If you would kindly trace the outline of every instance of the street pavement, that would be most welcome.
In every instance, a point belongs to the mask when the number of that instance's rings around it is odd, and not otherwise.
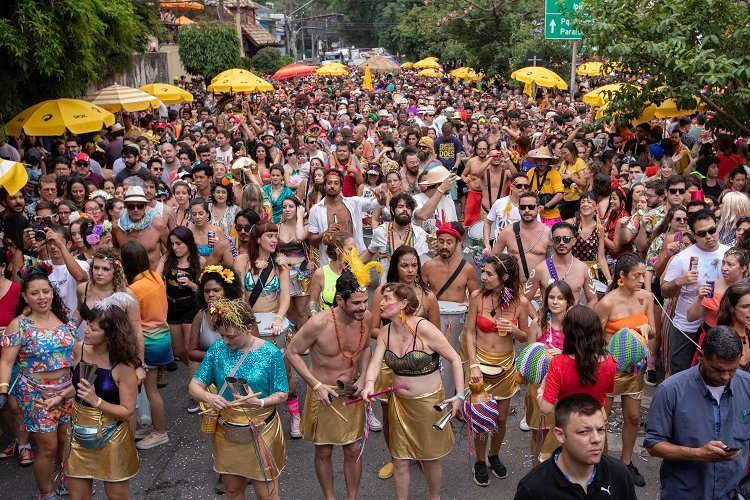
[[[198,415],[186,413],[188,371],[182,366],[178,372],[170,373],[170,385],[162,390],[165,401],[170,443],[140,453],[141,469],[131,482],[132,497],[136,499],[202,499],[220,498],[213,491],[217,475],[213,472],[209,438],[200,432]],[[456,446],[453,452],[443,459],[442,499],[512,499],[518,482],[532,468],[528,459],[530,435],[519,430],[518,424],[523,415],[525,387],[513,397],[506,438],[499,456],[508,468],[508,477],[503,480],[490,476],[490,485],[484,488],[474,485],[472,478],[473,459],[469,457],[467,435],[456,430]],[[288,459],[280,480],[281,499],[315,499],[322,498],[313,467],[313,445],[302,440],[288,439],[289,415],[283,404],[280,413],[287,438]],[[363,456],[363,471],[359,499],[395,498],[392,480],[378,480],[377,472],[388,456],[381,433],[370,433]],[[20,468],[14,458],[0,462],[0,490],[2,498],[17,499],[36,499],[37,491],[31,468]],[[653,499],[658,497],[658,469],[660,460],[649,457],[641,447],[642,437],[638,438],[634,461],[648,483],[645,488],[637,488],[638,498]],[[410,498],[419,499],[427,498],[426,481],[418,466],[412,465]],[[342,455],[339,448],[334,454],[334,468],[336,498],[346,498],[342,471]],[[618,432],[609,432],[609,454],[619,457],[620,441]],[[95,498],[105,498],[101,484],[95,485]],[[643,406],[649,404],[653,389],[647,387]],[[304,401],[305,384],[299,383],[300,400]],[[0,443],[3,447],[10,436],[6,431],[0,438]],[[248,488],[248,499],[253,497],[252,488]],[[613,428],[622,421],[615,418]]]

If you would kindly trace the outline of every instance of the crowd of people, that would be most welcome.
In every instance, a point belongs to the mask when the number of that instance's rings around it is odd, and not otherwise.
[[[245,498],[249,482],[257,498],[279,499],[288,437],[315,443],[314,469],[324,498],[335,499],[333,447],[342,446],[346,498],[359,497],[364,443],[380,430],[390,452],[377,475],[393,479],[397,499],[409,497],[410,461],[420,461],[431,499],[440,498],[443,457],[455,450],[453,426],[472,427],[473,482],[482,488],[509,475],[502,457],[511,398],[525,390],[522,430],[530,431],[528,449],[536,467],[519,483],[515,498],[634,498],[646,481],[633,461],[645,385],[658,386],[645,425],[645,449],[661,461],[661,498],[727,498],[743,492],[750,440],[749,406],[750,244],[749,151],[747,141],[711,128],[710,117],[703,114],[625,126],[594,120],[595,112],[576,96],[549,91],[530,96],[495,81],[481,86],[406,74],[377,77],[374,91],[361,90],[359,76],[339,80],[313,76],[280,83],[266,95],[211,95],[192,83],[195,101],[139,113],[121,113],[111,128],[82,136],[0,138],[0,157],[25,163],[29,182],[16,194],[1,188],[3,247],[0,253],[0,414],[14,439],[0,454],[33,468],[41,498],[91,498],[93,480],[101,480],[109,498],[129,498],[129,480],[139,471],[139,452],[169,443],[170,418],[160,392],[175,370],[190,370],[184,405],[210,437],[218,490],[231,499]],[[620,459],[606,456],[606,422],[619,395],[623,417]],[[538,347],[547,366],[539,379],[521,369],[519,350]]]

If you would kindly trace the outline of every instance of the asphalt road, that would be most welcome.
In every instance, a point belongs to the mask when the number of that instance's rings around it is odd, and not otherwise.
[[[199,431],[199,416],[185,412],[187,400],[186,389],[188,371],[182,366],[178,372],[170,373],[170,385],[162,390],[166,405],[170,443],[140,453],[141,469],[131,482],[132,497],[138,499],[201,499],[220,498],[212,492],[217,475],[213,472],[209,438]],[[519,430],[518,424],[523,415],[523,396],[526,390],[522,388],[513,400],[508,421],[508,432],[499,457],[508,467],[508,478],[501,480],[492,476],[489,487],[484,488],[474,485],[471,474],[473,460],[469,458],[466,434],[456,434],[457,447],[443,460],[442,499],[512,499],[517,483],[531,468],[528,458],[530,435]],[[302,440],[294,440],[287,438],[288,459],[280,480],[281,497],[285,499],[315,499],[322,498],[313,467],[313,445]],[[362,499],[395,498],[392,480],[383,481],[378,479],[377,470],[389,457],[381,433],[372,433],[363,455],[363,471],[360,495]],[[36,498],[37,491],[31,468],[20,468],[14,458],[0,462],[0,491],[3,498],[22,499]],[[658,468],[660,461],[649,457],[645,452],[639,454],[642,438],[639,438],[634,460],[647,482],[646,488],[637,488],[639,499],[658,499]],[[411,476],[411,498],[420,499],[427,498],[425,478],[414,464]],[[334,454],[336,498],[344,498],[345,489],[341,468],[342,452],[338,449]],[[618,432],[609,432],[609,455],[619,457],[620,442]],[[284,429],[289,432],[289,414],[283,406],[280,411]],[[102,486],[95,486],[95,498],[104,498]],[[649,401],[654,389],[647,388],[644,407]],[[301,391],[300,398],[304,401],[304,384],[297,384]],[[0,439],[3,446],[9,438],[7,431]],[[619,420],[614,418],[610,427],[617,429]],[[252,488],[248,488],[248,498],[253,497]]]

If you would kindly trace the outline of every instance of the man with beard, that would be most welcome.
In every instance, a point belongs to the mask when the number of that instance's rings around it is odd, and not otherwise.
[[[359,394],[365,384],[365,376],[370,358],[369,335],[370,313],[367,309],[368,303],[367,283],[358,281],[349,269],[345,269],[337,280],[335,298],[337,306],[312,316],[296,334],[286,349],[285,357],[310,388],[307,392],[302,417],[303,436],[305,440],[315,443],[315,469],[325,500],[335,499],[332,460],[333,446],[342,445],[344,457],[343,468],[348,500],[357,499],[362,469],[362,461],[358,460],[360,441],[364,436],[363,423],[365,407],[363,403],[344,406],[345,399],[336,391],[338,380],[351,385],[353,395]],[[309,369],[302,356],[309,349]]]
[[[137,241],[147,250],[151,269],[155,270],[158,266],[161,254],[161,244],[163,243],[166,248],[168,231],[165,223],[155,210],[150,208],[143,188],[139,186],[132,186],[127,189],[124,200],[126,212],[121,215],[119,219],[113,222],[113,241],[116,248],[120,248],[128,241]]]
[[[122,160],[124,168],[116,174],[115,183],[117,185],[121,184],[126,178],[137,175],[139,172],[148,170],[139,162],[139,157],[140,151],[136,146],[130,145],[126,145],[122,151]]]
[[[26,210],[25,212],[26,206],[25,199],[21,190],[11,196],[5,188],[0,188],[0,201],[5,209],[4,214],[12,213],[26,217],[27,217]]]
[[[527,299],[533,299],[538,289],[544,294],[548,285],[555,281],[565,281],[570,287],[573,292],[575,303],[578,303],[582,291],[586,299],[586,305],[593,308],[598,300],[594,286],[590,269],[587,264],[574,257],[571,251],[576,242],[575,229],[572,225],[566,222],[558,222],[553,226],[551,231],[554,253],[532,269],[525,287],[524,292]]]
[[[345,174],[342,185],[342,192],[344,197],[349,197],[356,196],[358,186],[364,183],[364,178],[358,160],[352,153],[352,147],[350,143],[342,141],[338,143],[334,154],[329,157],[326,168],[335,169],[339,170]]]
[[[419,153],[412,149],[405,149],[403,153],[404,158],[403,163],[402,175],[403,181],[403,190],[413,196],[421,192],[417,184],[420,168],[420,164]]]
[[[508,225],[520,221],[521,217],[518,207],[520,200],[520,195],[529,190],[529,184],[525,174],[521,172],[517,172],[509,176],[510,194],[495,201],[492,206],[484,221],[483,232],[483,239],[485,248],[488,253],[491,249],[491,243],[496,237],[498,232]]]
[[[365,263],[375,258],[388,262],[395,249],[403,245],[413,247],[423,263],[428,256],[429,248],[427,241],[427,233],[419,226],[412,224],[412,214],[416,207],[416,203],[412,196],[406,193],[400,193],[390,198],[389,206],[394,221],[382,224],[373,231],[372,239],[368,249],[362,253],[361,258]]]
[[[496,201],[501,198],[507,184],[508,174],[516,173],[516,168],[507,156],[507,152],[502,153],[494,149],[489,152],[489,143],[481,138],[476,145],[477,156],[473,157],[468,161],[461,177],[470,189],[467,199],[464,225],[468,227],[485,216]]]
[[[498,255],[507,249],[509,254],[519,259],[523,283],[527,280],[531,271],[542,261],[546,258],[547,247],[550,243],[550,236],[549,229],[538,219],[539,207],[539,201],[537,196],[529,191],[519,196],[519,209],[521,216],[521,221],[508,225],[499,232],[497,239],[492,249],[492,254]]]
[[[144,192],[148,202],[147,208],[153,209],[162,219],[167,226],[167,230],[170,231],[176,226],[176,217],[174,208],[161,202],[156,199],[156,187],[158,180],[156,176],[149,172],[142,172],[137,175],[144,183]]]
[[[501,122],[499,116],[492,116],[489,121],[490,128],[487,137],[488,144],[493,145],[493,149],[496,144],[503,138],[503,134],[501,128]]]
[[[276,140],[274,130],[270,129],[261,137],[261,142],[265,145],[268,150],[269,157],[266,161],[275,161],[280,152],[280,151],[276,144]]]
[[[319,245],[320,253],[320,265],[322,266],[328,263],[328,258],[323,240],[326,233],[332,234],[338,231],[343,231],[353,235],[358,252],[361,253],[366,250],[364,242],[361,222],[364,212],[385,204],[385,193],[381,186],[374,189],[375,197],[369,198],[354,196],[345,198],[341,196],[343,173],[338,170],[328,170],[325,175],[325,197],[320,201],[311,207],[308,222],[309,240],[311,245]],[[358,221],[355,225],[354,221]]]
[[[564,188],[561,175],[558,171],[550,166],[557,160],[547,147],[544,146],[527,154],[527,159],[533,162],[536,165],[528,171],[527,175],[530,185],[530,189],[538,195],[542,207],[541,218],[543,223],[550,227],[555,223],[561,221],[560,212],[557,206],[563,198]]]
[[[159,147],[159,151],[163,160],[164,169],[161,178],[164,182],[169,182],[170,176],[172,173],[177,171],[181,166],[179,158],[177,157],[175,147],[169,142],[164,142]]]
[[[437,237],[436,244],[437,250],[435,258],[422,264],[422,276],[431,289],[435,291],[437,299],[460,303],[466,302],[468,296],[478,288],[477,278],[474,266],[467,265],[463,257],[462,240],[464,233],[464,227],[458,222],[447,222],[440,226],[436,232]]]
[[[427,171],[434,168],[442,166],[435,156],[434,142],[433,139],[428,136],[423,136],[418,143],[418,151],[420,171]]]
[[[212,265],[223,264],[229,267],[234,267],[235,256],[248,253],[250,244],[250,233],[254,225],[260,220],[260,216],[254,211],[250,209],[244,209],[238,213],[235,217],[234,229],[237,235],[235,240],[223,238],[217,242],[212,253],[206,259],[206,265]]]

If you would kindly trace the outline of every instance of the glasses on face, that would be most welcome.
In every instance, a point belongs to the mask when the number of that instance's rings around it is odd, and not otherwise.
[[[239,233],[250,233],[252,228],[250,225],[244,226],[246,225],[235,225],[235,230]]]
[[[291,152],[287,152],[287,156],[296,156],[296,153],[293,151],[289,151]]]
[[[538,205],[532,204],[528,205],[522,204],[520,205],[519,206],[519,211],[531,211],[536,210],[537,206]]]
[[[704,238],[708,235],[712,235],[716,234],[717,230],[717,226],[714,226],[710,228],[705,230],[695,232],[695,235],[700,238]]]
[[[143,210],[145,207],[145,203],[129,203],[131,204],[126,204],[126,208],[129,210]]]
[[[674,217],[673,220],[678,223],[683,223],[687,221],[687,217]]]
[[[573,237],[571,236],[553,236],[552,241],[556,244],[560,244],[561,242],[566,244],[570,243],[571,240],[572,242]]]
[[[514,183],[513,185],[516,189],[523,190],[529,189],[530,185],[527,183]]]
[[[431,149],[427,146],[419,146],[419,149],[424,150],[428,150]]]
[[[686,189],[674,188],[669,188],[669,193],[675,195],[677,194],[681,195],[685,193],[686,191]]]

